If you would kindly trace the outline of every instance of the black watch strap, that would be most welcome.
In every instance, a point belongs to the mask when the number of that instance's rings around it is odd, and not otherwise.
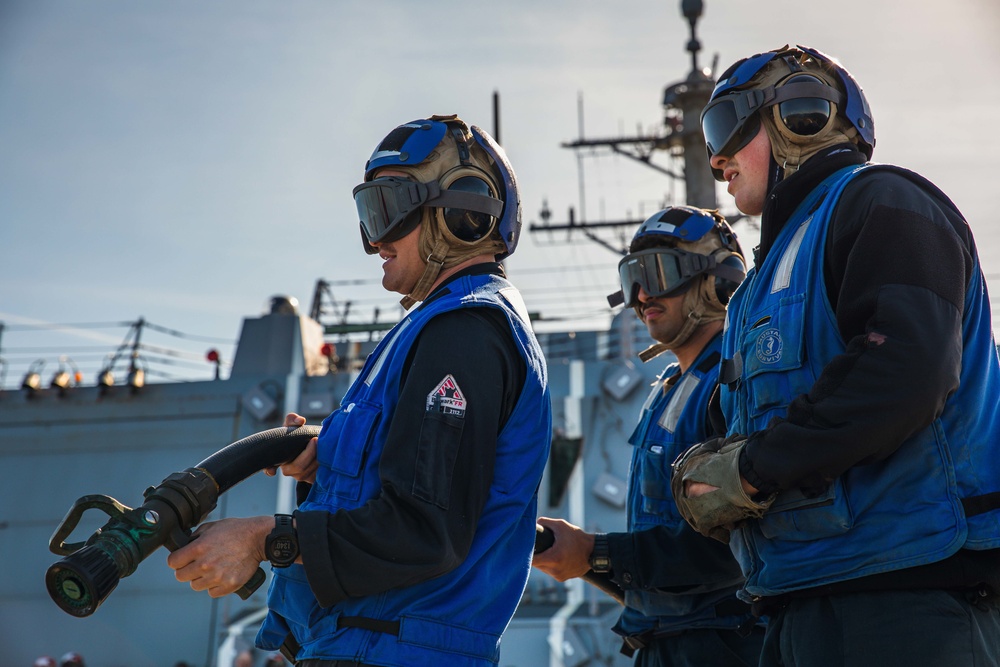
[[[599,573],[606,573],[611,570],[610,549],[607,534],[601,533],[597,533],[594,537],[594,547],[589,559],[589,563],[592,570]]]

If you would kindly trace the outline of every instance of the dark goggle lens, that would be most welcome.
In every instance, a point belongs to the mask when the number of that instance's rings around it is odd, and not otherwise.
[[[741,121],[738,116],[735,102],[721,98],[715,105],[707,109],[702,119],[702,127],[709,155],[722,155],[730,157],[748,144],[756,135],[759,129],[759,117],[757,113],[753,113],[750,117]]]
[[[832,106],[829,101],[817,98],[797,98],[784,101],[778,105],[779,116],[786,127],[792,132],[801,136],[812,136],[821,131],[827,124],[832,113]]]
[[[413,215],[417,215],[420,203],[410,201],[408,185],[416,185],[404,179],[386,178],[372,181],[357,186],[354,190],[354,197],[363,233],[369,243],[396,240],[401,236],[394,233],[406,229]]]
[[[732,137],[738,128],[738,120],[734,104],[724,99],[705,111],[702,121],[702,127],[709,153],[718,154]]]
[[[682,258],[689,253],[665,247],[631,253],[620,261],[619,266],[620,281],[626,307],[632,307],[638,304],[638,287],[642,288],[650,297],[656,298],[668,295],[686,286],[691,276],[682,265]]]

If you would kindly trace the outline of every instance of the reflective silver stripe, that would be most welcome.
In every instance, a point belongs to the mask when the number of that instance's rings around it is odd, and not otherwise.
[[[517,288],[512,286],[499,289],[498,292],[508,303],[514,310],[523,323],[530,325],[530,320],[529,313],[525,304],[522,296]]]
[[[796,231],[791,241],[785,251],[775,273],[770,290],[772,294],[787,288],[790,283],[790,277],[801,245],[805,234],[812,220],[812,216],[803,222]]]
[[[370,386],[374,378],[378,373],[383,365],[388,353],[391,349],[402,331],[411,324],[412,320],[407,318],[399,323],[392,333],[391,339],[387,343],[365,379],[365,384]]]
[[[675,387],[673,394],[658,423],[663,428],[669,432],[673,433],[680,419],[680,417],[688,401],[700,382],[700,378],[690,375],[685,375]]]

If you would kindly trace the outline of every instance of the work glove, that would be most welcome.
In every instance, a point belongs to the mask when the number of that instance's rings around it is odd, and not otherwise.
[[[776,494],[772,494],[761,501],[752,500],[742,488],[739,466],[740,453],[746,442],[745,436],[731,436],[727,438],[718,437],[693,446],[680,455],[672,465],[671,490],[680,514],[699,533],[725,543],[729,542],[729,532],[738,523],[748,518],[760,518],[773,502]],[[685,493],[685,482],[701,482],[718,488],[697,497],[688,497]]]

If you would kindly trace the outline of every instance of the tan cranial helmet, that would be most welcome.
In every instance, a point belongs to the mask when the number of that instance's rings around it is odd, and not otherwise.
[[[709,159],[715,156],[732,157],[757,136],[762,121],[771,141],[773,158],[784,170],[781,177],[794,171],[807,159],[827,147],[847,141],[852,142],[868,159],[872,157],[875,145],[875,128],[871,110],[860,86],[850,73],[834,58],[809,46],[786,46],[742,59],[723,71],[700,116]],[[723,170],[712,167],[715,180],[724,181]]]
[[[653,298],[683,294],[682,308],[684,324],[673,340],[659,342],[641,353],[640,358],[645,362],[663,352],[683,345],[701,325],[724,319],[729,298],[745,277],[745,263],[735,234],[723,216],[716,211],[687,206],[675,206],[659,211],[642,223],[633,237],[627,254],[618,265],[622,291],[608,298],[612,305],[621,303],[634,308],[641,318],[641,304],[638,297],[639,287]]]
[[[406,309],[426,297],[441,271],[455,267],[471,258],[486,255],[501,258],[513,252],[520,229],[520,210],[515,176],[502,150],[480,127],[470,127],[456,115],[435,115],[397,128],[381,142],[366,167],[365,183],[379,180],[379,170],[385,168],[404,173],[417,184],[421,199],[408,215],[386,225],[383,234],[371,241],[387,241],[409,232],[419,224],[419,252],[425,264],[424,272],[409,294],[400,301]],[[373,211],[363,206],[358,194],[369,187],[363,184],[354,190],[362,217],[362,234],[367,248],[371,249],[366,231],[364,215]]]
[[[799,134],[789,127],[788,117],[782,118],[782,105],[774,105],[761,111],[761,120],[770,141],[772,155],[777,163],[783,167],[785,177],[791,175],[810,157],[831,146],[846,142],[858,143],[858,130],[839,111],[838,103],[816,98],[799,100],[797,122],[807,124],[809,134]],[[773,59],[754,80],[754,87],[774,86],[776,94],[786,85],[809,83],[832,88],[843,94],[843,90],[835,73],[830,66],[797,49],[790,49],[786,56]],[[802,103],[813,103],[811,115],[807,106],[804,113]]]

